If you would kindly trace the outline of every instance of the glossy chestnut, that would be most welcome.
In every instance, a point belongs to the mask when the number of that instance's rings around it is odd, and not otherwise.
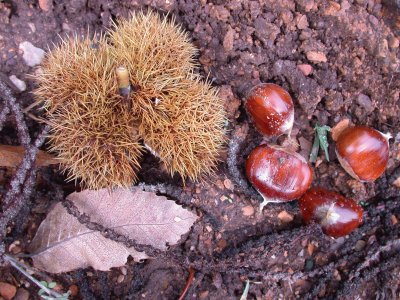
[[[321,188],[311,188],[299,199],[299,204],[303,218],[307,224],[314,221],[320,224],[324,233],[335,238],[347,235],[360,225],[362,223],[363,213],[363,209],[354,200],[345,198],[345,197],[337,193]]]
[[[245,105],[248,113],[252,119],[257,129],[263,134],[267,136],[279,136],[286,133],[289,135],[293,126],[294,116],[294,107],[292,99],[288,92],[278,85],[270,83],[266,83],[255,86],[248,94]]]
[[[268,202],[284,202],[293,200],[299,198],[310,187],[312,180],[312,171],[307,162],[302,156],[297,153],[288,151],[280,147],[276,146],[261,145],[252,150],[248,158],[246,164],[246,174],[249,181],[262,196],[265,199],[261,205],[261,210]]]
[[[389,157],[389,145],[388,140],[390,136],[385,135],[375,129],[365,126],[357,126],[347,128],[340,134],[336,142],[336,154],[343,168],[353,177],[358,180],[369,182],[373,181],[382,175],[386,168]]]

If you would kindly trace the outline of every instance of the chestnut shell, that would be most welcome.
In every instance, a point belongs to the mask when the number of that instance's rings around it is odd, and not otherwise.
[[[356,126],[347,128],[340,134],[336,142],[336,152],[339,160],[344,169],[353,177],[361,181],[373,181],[382,175],[386,168],[389,157],[389,146],[387,138],[380,132],[372,128],[365,126]]]
[[[251,183],[264,198],[266,203],[271,202],[284,202],[293,200],[299,198],[310,187],[312,180],[312,171],[305,159],[298,154],[285,151],[281,148],[276,146],[272,147],[267,145],[261,145],[252,150],[248,158],[246,164],[246,174],[248,179]]]
[[[345,198],[345,197],[337,193],[321,188],[310,188],[299,200],[299,204],[303,218],[307,224],[308,223],[315,221],[320,224],[324,233],[335,238],[347,235],[360,225],[362,223],[363,211],[362,207],[357,204],[354,200]]]
[[[264,83],[256,86],[250,91],[247,97],[246,106],[247,112],[251,117],[257,129],[263,134],[267,136],[278,136],[291,131],[294,119],[294,107],[292,99],[288,92],[278,85],[270,83]]]

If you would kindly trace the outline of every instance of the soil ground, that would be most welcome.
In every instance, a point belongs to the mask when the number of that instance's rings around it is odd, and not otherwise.
[[[0,1],[0,67],[2,75],[15,75],[27,83],[27,91],[15,94],[22,108],[33,102],[31,92],[35,84],[27,75],[36,71],[24,63],[17,46],[25,40],[42,49],[51,48],[67,35],[102,32],[120,17],[128,17],[130,12],[150,8],[162,14],[170,13],[186,29],[199,51],[200,73],[210,78],[225,102],[230,124],[230,142],[215,177],[201,183],[187,183],[184,188],[178,178],[170,179],[154,157],[146,157],[139,179],[148,185],[163,183],[161,192],[197,211],[202,217],[176,251],[185,259],[200,257],[213,262],[207,272],[197,271],[186,299],[238,299],[242,293],[247,279],[251,280],[248,299],[400,299],[400,190],[394,183],[400,176],[400,58],[399,49],[400,27],[400,3],[395,1],[365,0],[324,1],[314,0],[251,1],[237,0],[146,0],[120,1],[84,0],[60,1]],[[313,127],[317,122],[331,126],[346,118],[355,124],[364,124],[392,134],[390,159],[386,173],[374,183],[360,183],[350,177],[339,165],[332,145],[330,149],[331,162],[326,162],[322,153],[314,168],[314,185],[327,187],[363,203],[366,211],[363,225],[349,236],[334,240],[325,236],[315,228],[302,223],[297,203],[270,204],[260,213],[258,209],[260,198],[248,185],[242,170],[248,153],[263,140],[249,121],[242,104],[247,91],[259,82],[273,82],[286,88],[293,97],[295,105],[295,123],[292,135],[298,140],[300,153],[308,156],[313,138]],[[189,271],[181,266],[158,258],[139,264],[132,263],[106,273],[87,269],[51,277],[64,291],[71,287],[78,289],[76,299],[177,299],[184,288]],[[67,195],[77,188],[66,182],[54,167],[45,167],[38,170],[35,188],[30,201],[10,225],[6,241],[7,249],[13,253],[23,252],[53,202],[54,185],[61,187]],[[37,289],[11,267],[0,267],[0,282],[7,282],[27,291],[30,299],[37,297]],[[1,144],[18,144],[14,119],[10,114],[0,136]],[[14,170],[0,169],[1,192],[7,191]],[[27,124],[32,136],[36,135],[40,126],[34,120],[27,118]]]

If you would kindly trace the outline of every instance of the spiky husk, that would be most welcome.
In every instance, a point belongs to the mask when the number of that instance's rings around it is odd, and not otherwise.
[[[121,20],[109,34],[109,40],[102,37],[94,42],[90,39],[65,41],[50,53],[43,65],[43,72],[37,79],[39,86],[35,93],[36,97],[44,103],[52,129],[50,137],[51,149],[57,152],[70,179],[80,179],[87,188],[95,189],[118,186],[130,186],[135,180],[142,149],[139,138],[156,153],[171,174],[178,173],[184,180],[189,179],[195,180],[213,172],[218,160],[218,155],[225,141],[225,113],[222,102],[217,93],[208,82],[202,82],[198,76],[194,74],[196,50],[180,27],[153,13],[137,13],[128,20]],[[115,73],[116,67],[123,67],[128,70],[132,91],[128,98],[120,97]]]
[[[43,65],[43,72],[36,78],[40,86],[34,92],[37,98],[44,100],[48,122],[51,126],[50,140],[51,150],[55,151],[62,162],[63,170],[68,173],[68,179],[73,180],[81,179],[83,185],[88,188],[93,189],[116,186],[130,186],[136,179],[136,172],[139,168],[139,159],[141,155],[142,149],[134,128],[134,116],[124,108],[122,98],[118,93],[117,83],[115,77],[115,66],[112,61],[108,48],[103,37],[95,42],[87,38],[83,41],[76,39],[65,41],[48,55]]]
[[[218,156],[225,141],[225,113],[222,102],[218,96],[216,89],[211,88],[207,82],[202,82],[198,76],[193,75],[185,79],[180,80],[176,85],[170,85],[157,95],[158,103],[150,101],[145,93],[139,93],[134,96],[132,103],[136,110],[141,112],[140,119],[139,134],[144,137],[144,141],[158,156],[172,175],[177,172],[184,180],[188,178],[194,180],[213,172],[218,161]]]
[[[161,17],[157,14],[150,12],[146,13],[141,12],[132,14],[130,18],[119,20],[118,24],[114,24],[113,30],[109,32],[110,43],[113,47],[113,54],[116,64],[125,66],[130,72],[132,84],[141,88],[159,91],[168,85],[173,84],[179,79],[186,78],[196,65],[194,58],[197,54],[197,50],[190,41],[189,37],[185,31],[179,26],[174,23],[174,18],[171,22],[165,17]]]
[[[193,70],[195,66],[194,57],[197,51],[190,42],[187,35],[178,27],[171,22],[152,13],[146,14],[140,13],[132,15],[131,19],[121,21],[110,34],[110,39],[113,46],[112,52],[117,62],[127,67],[130,73],[130,77],[134,84],[136,92],[131,94],[132,107],[139,118],[139,132],[147,146],[151,148],[160,159],[171,174],[178,173],[184,180],[188,178],[194,180],[213,172],[218,160],[218,155],[225,140],[225,113],[222,102],[208,82],[202,82],[198,76],[193,75]]]

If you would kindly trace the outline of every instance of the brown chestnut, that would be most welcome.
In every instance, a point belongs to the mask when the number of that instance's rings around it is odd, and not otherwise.
[[[356,126],[347,128],[338,136],[336,143],[336,154],[343,168],[353,177],[358,180],[369,182],[373,181],[382,175],[386,168],[389,157],[389,145],[388,140],[391,136],[385,135],[375,129],[365,126]]]
[[[304,158],[297,153],[289,151],[283,148],[276,146],[261,145],[252,150],[246,162],[246,174],[248,179],[257,191],[261,194],[264,199],[261,205],[261,210],[268,202],[284,202],[293,200],[299,198],[310,187],[312,180],[312,173],[311,169]]]
[[[360,225],[362,223],[363,211],[362,207],[357,204],[354,200],[345,198],[345,197],[337,193],[321,188],[311,188],[299,199],[299,204],[303,218],[307,224],[314,221],[320,224],[324,233],[335,238],[347,235]]]
[[[293,126],[294,116],[294,107],[292,99],[288,92],[278,85],[270,83],[266,83],[255,86],[249,93],[245,105],[248,113],[251,117],[257,129],[263,134],[267,136],[279,136],[286,133],[289,135]]]

